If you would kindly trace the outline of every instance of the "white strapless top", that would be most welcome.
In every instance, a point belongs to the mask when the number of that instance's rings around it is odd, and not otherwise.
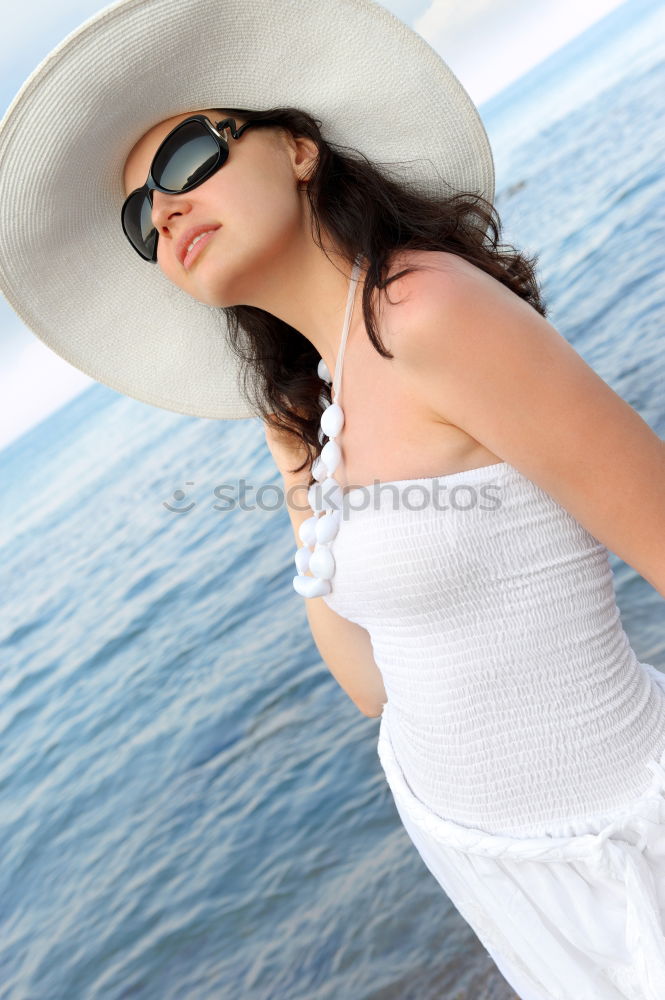
[[[407,783],[416,796],[440,816],[490,832],[524,835],[546,833],[548,824],[607,813],[633,800],[653,779],[645,764],[665,752],[665,696],[638,660],[622,627],[606,548],[549,495],[506,462],[428,479],[403,480],[347,490],[339,532],[331,544],[336,566],[331,592],[323,598],[334,611],[368,630],[388,698],[386,708],[394,750]]]

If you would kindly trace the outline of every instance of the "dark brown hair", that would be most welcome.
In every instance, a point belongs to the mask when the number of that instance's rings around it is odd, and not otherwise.
[[[222,117],[232,116],[313,139],[318,149],[318,158],[310,175],[303,182],[312,212],[313,238],[321,250],[321,225],[350,266],[359,254],[367,263],[362,300],[363,316],[370,341],[383,358],[395,356],[381,343],[372,308],[372,293],[419,267],[407,267],[389,277],[391,259],[398,250],[438,250],[457,254],[499,280],[545,317],[547,313],[535,272],[537,255],[529,257],[512,246],[498,243],[502,225],[495,207],[477,193],[458,192],[444,197],[429,197],[392,178],[357,150],[324,141],[320,131],[321,122],[303,111],[288,107],[259,111],[240,109],[216,109]],[[291,473],[301,471],[321,453],[319,424],[322,411],[331,401],[330,387],[316,374],[320,356],[310,341],[293,327],[260,308],[242,305],[224,308],[228,324],[230,346],[241,362],[244,394],[255,412],[282,431],[295,434],[305,446],[309,457]]]

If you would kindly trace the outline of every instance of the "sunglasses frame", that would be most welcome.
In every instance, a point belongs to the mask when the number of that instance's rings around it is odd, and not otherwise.
[[[252,125],[273,124],[269,120],[250,121],[237,128],[235,118],[226,118],[214,124],[206,115],[196,114],[180,121],[163,139],[153,157],[146,183],[129,193],[122,205],[121,214],[122,229],[130,244],[143,260],[156,263],[159,234],[154,226],[149,238],[155,233],[154,247],[151,256],[146,256],[136,245],[130,237],[125,224],[125,218],[128,211],[130,201],[138,195],[146,195],[152,208],[153,202],[152,192],[156,190],[168,194],[179,194],[193,189],[208,180],[228,160],[229,144],[224,134],[227,129],[234,139],[239,139],[244,131]],[[179,130],[194,121],[200,122],[218,145],[218,159],[214,166],[203,176],[179,189],[169,189],[155,182],[153,175],[153,170],[155,162],[165,146]]]

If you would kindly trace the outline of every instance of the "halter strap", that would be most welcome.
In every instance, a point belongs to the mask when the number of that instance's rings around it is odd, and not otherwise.
[[[340,401],[343,361],[344,352],[348,335],[353,308],[356,287],[358,282],[361,264],[360,254],[355,260],[351,276],[349,282],[349,287],[343,328],[338,355],[336,360],[332,391],[332,395],[333,401],[339,403]]]

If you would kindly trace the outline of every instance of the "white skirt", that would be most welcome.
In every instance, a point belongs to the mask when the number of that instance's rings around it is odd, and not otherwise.
[[[665,1000],[665,756],[646,764],[653,775],[649,788],[626,808],[602,819],[567,825],[564,835],[520,838],[486,833],[440,817],[413,794],[403,775],[391,745],[386,704],[381,719],[377,751],[402,823],[424,862],[522,1000]],[[642,664],[665,691],[665,675],[649,664]]]

